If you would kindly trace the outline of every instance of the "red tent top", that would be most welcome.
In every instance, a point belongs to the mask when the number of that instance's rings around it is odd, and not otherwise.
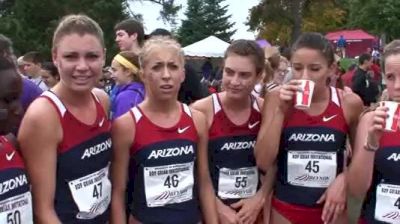
[[[344,30],[333,32],[327,33],[325,37],[329,40],[338,40],[342,34],[346,40],[361,40],[370,39],[375,40],[376,38],[376,37],[371,35],[364,31],[360,29],[356,29],[358,30]]]

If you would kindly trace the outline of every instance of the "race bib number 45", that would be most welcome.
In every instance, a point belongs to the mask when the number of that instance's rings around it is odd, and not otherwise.
[[[78,206],[79,212],[76,217],[79,219],[92,219],[99,215],[103,214],[107,209],[110,203],[111,199],[111,185],[110,181],[108,177],[108,171],[109,169],[108,166],[96,172],[72,181],[68,183],[73,198],[77,206]]]
[[[154,167],[145,167],[144,172],[145,192],[147,204],[148,207],[156,207],[163,206],[169,204],[179,203],[191,200],[193,195],[194,176],[193,170],[194,162],[189,162],[189,163],[169,165]]]
[[[31,193],[26,191],[26,193],[9,198],[0,202],[0,223],[9,224],[33,224],[32,207]]]
[[[288,151],[288,163],[287,175],[288,183],[295,186],[311,187],[320,188],[326,188],[333,182],[336,177],[337,171],[337,156],[336,152],[305,151]]]
[[[377,220],[388,223],[400,223],[400,186],[396,185],[384,184],[380,184],[377,186],[376,195],[375,218]]]
[[[231,169],[225,168],[221,168],[219,173],[218,190],[218,196],[223,199],[230,199],[245,198],[253,196],[257,192],[258,178],[258,172],[257,167],[247,167],[249,168]]]

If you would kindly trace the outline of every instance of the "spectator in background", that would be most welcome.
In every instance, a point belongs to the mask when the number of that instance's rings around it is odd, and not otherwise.
[[[22,94],[20,98],[20,101],[23,109],[25,112],[28,107],[37,97],[41,95],[42,91],[42,90],[24,76],[21,73],[21,76],[23,76],[22,83],[23,85],[22,90]],[[10,60],[14,60],[15,65],[17,65],[16,58],[13,52],[11,40],[5,36],[1,34],[0,35],[0,54],[4,56],[9,56]]]
[[[378,86],[376,82],[372,78],[373,75],[370,69],[372,65],[372,58],[370,54],[363,53],[359,58],[359,65],[352,79],[352,89],[356,94],[360,96],[365,106],[370,106],[370,104],[376,102],[379,92]]]
[[[340,37],[338,41],[337,42],[337,46],[339,49],[341,53],[342,58],[345,58],[346,56],[346,52],[347,42],[343,35],[340,35]]]
[[[40,75],[41,68],[43,61],[41,56],[39,52],[33,51],[26,53],[23,57],[24,65],[24,69],[27,75],[31,81],[44,91],[48,90],[48,88],[41,78],[41,73]]]
[[[44,62],[42,65],[42,69],[40,73],[41,73],[41,77],[44,83],[50,88],[54,87],[60,80],[60,75],[59,77],[58,71],[53,62]]]
[[[206,81],[212,81],[211,78],[213,70],[213,66],[212,65],[211,60],[210,58],[206,58],[206,59],[203,65],[202,66],[201,71],[202,69],[202,76],[203,74],[202,82],[203,80]]]
[[[115,33],[116,37],[115,40],[121,52],[122,51],[131,51],[138,55],[141,48],[144,42],[144,31],[142,23],[134,19],[130,18],[131,19],[124,20],[116,24],[114,28]]]
[[[200,78],[196,73],[195,69],[187,63],[186,62],[184,66],[185,70],[185,78],[182,84],[181,85],[178,96],[178,100],[183,103],[188,104],[189,104],[208,95],[208,90],[206,89],[201,85]],[[153,32],[147,37],[150,38],[156,36],[165,36],[172,37],[172,34],[167,30],[160,28],[153,30]]]
[[[23,60],[23,56],[20,56],[17,60],[17,64],[18,72],[24,76],[25,77],[27,76],[26,72],[24,66],[25,68],[25,62]]]

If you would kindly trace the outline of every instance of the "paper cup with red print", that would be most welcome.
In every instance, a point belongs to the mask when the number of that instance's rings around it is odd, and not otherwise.
[[[388,109],[387,114],[389,115],[388,116],[385,121],[384,130],[388,132],[393,132],[397,131],[400,117],[400,104],[396,102],[392,101],[382,101],[381,103],[380,101],[380,106],[387,107]]]
[[[314,90],[315,83],[313,81],[309,80],[298,80],[300,83],[301,91],[297,91],[296,93],[295,104],[295,108],[303,110],[310,108],[312,98]]]

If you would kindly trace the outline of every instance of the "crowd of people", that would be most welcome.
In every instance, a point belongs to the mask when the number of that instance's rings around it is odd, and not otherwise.
[[[106,66],[103,32],[97,22],[84,15],[68,15],[61,20],[54,32],[51,51],[52,59],[45,62],[38,52],[29,52],[19,58],[14,55],[11,40],[0,34],[0,223],[15,224],[44,223],[181,224],[213,223],[230,224],[343,224],[348,223],[346,202],[349,196],[364,198],[359,223],[400,223],[400,174],[396,166],[399,159],[400,73],[400,41],[396,40],[386,46],[381,57],[382,62],[381,77],[386,85],[385,96],[379,99],[383,87],[371,75],[372,57],[367,54],[359,56],[359,65],[351,78],[352,83],[349,87],[340,86],[342,75],[338,75],[338,59],[331,43],[320,33],[304,33],[292,44],[290,57],[283,57],[277,47],[261,48],[254,40],[234,40],[225,52],[220,88],[211,94],[204,93],[199,78],[187,64],[181,46],[168,31],[159,28],[146,37],[141,23],[133,19],[125,20],[115,25],[116,42],[121,52],[114,56],[110,66]]]

